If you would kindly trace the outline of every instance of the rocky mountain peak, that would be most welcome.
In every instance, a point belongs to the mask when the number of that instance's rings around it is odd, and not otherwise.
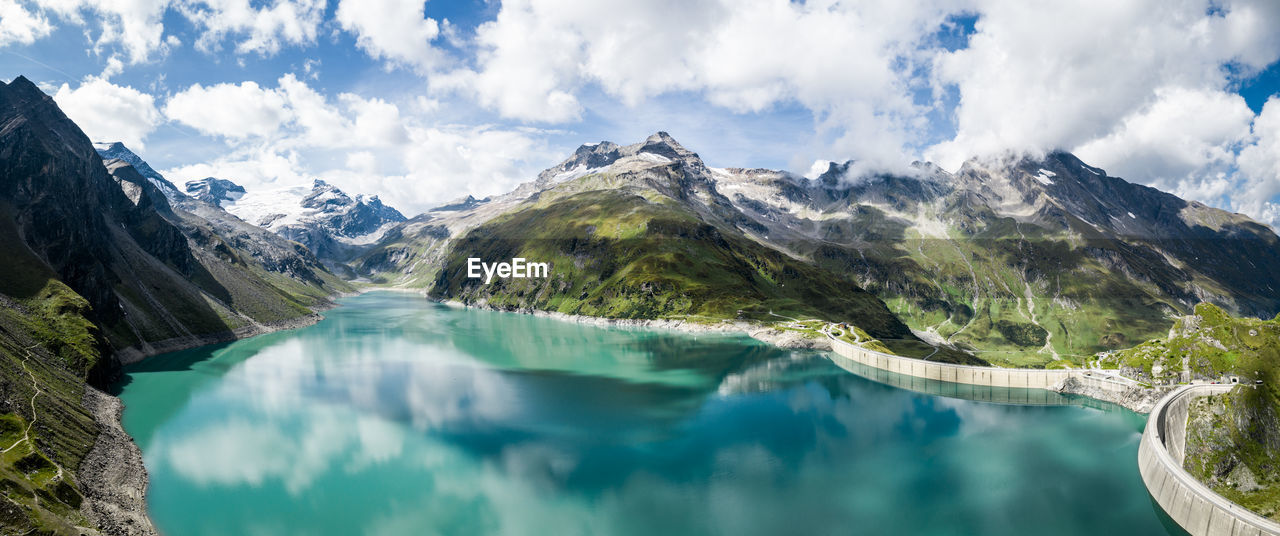
[[[311,209],[317,209],[338,208],[352,206],[358,203],[340,189],[320,179],[314,179],[313,186],[311,191],[302,201],[302,206]]]
[[[186,183],[186,193],[192,197],[215,206],[220,206],[227,201],[237,201],[247,192],[243,187],[229,180],[212,177],[207,178]]]
[[[687,149],[666,132],[658,131],[641,142],[625,146],[620,146],[613,142],[605,141],[579,146],[571,156],[558,165],[541,172],[530,188],[527,184],[521,191],[528,193],[544,189],[550,186],[604,169],[623,159],[645,155],[654,155],[646,158],[650,164],[665,164],[673,161],[691,165],[698,168],[705,168],[697,154]]]
[[[133,167],[138,174],[152,182],[168,200],[175,201],[177,196],[182,195],[181,191],[172,183],[155,170],[145,161],[121,142],[94,142],[93,146],[101,158],[105,161],[118,159]]]
[[[636,153],[650,153],[673,159],[691,158],[698,158],[697,154],[685,148],[665,131],[660,131],[648,137],[636,151]]]

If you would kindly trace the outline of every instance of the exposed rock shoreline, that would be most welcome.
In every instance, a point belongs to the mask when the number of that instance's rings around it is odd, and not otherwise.
[[[597,317],[527,309],[509,310],[481,304],[466,304],[453,300],[433,300],[449,306],[518,313],[576,323],[606,327],[619,327],[653,329],[678,331],[688,333],[744,334],[761,341],[786,349],[831,350],[831,344],[824,338],[808,338],[796,331],[778,329],[758,323],[735,321],[724,321],[712,324],[669,319],[624,319]]]
[[[80,510],[88,520],[98,526],[101,534],[127,536],[157,534],[147,514],[145,498],[148,478],[140,450],[120,424],[124,404],[119,399],[87,385],[82,403],[91,413],[99,426],[99,433],[94,445],[79,467],[81,490],[85,499]]]
[[[481,304],[467,304],[454,300],[434,300],[449,306],[519,313],[590,325],[612,327],[630,327],[650,329],[665,329],[691,333],[745,334],[760,341],[786,349],[808,349],[824,351],[832,350],[830,342],[824,338],[809,338],[796,331],[776,329],[762,324],[737,321],[725,321],[715,324],[698,323],[678,320],[624,319],[605,318],[535,310],[508,310]],[[1146,389],[1134,387],[1119,393],[1085,385],[1074,378],[1069,378],[1050,389],[1058,393],[1080,395],[1115,404],[1140,414],[1148,414],[1168,389]]]
[[[99,528],[101,534],[116,536],[145,536],[158,534],[147,514],[146,499],[148,478],[140,449],[122,427],[123,402],[118,398],[86,384],[82,404],[93,416],[99,427],[99,433],[94,445],[77,472],[85,499],[81,507],[82,514]],[[315,324],[324,317],[318,313],[337,307],[337,302],[330,301],[313,308],[310,314],[278,322],[263,324],[257,323],[234,330],[209,335],[178,338],[144,344],[117,351],[113,356],[123,364],[135,363],[151,356],[212,344],[227,342],[273,332],[300,328]]]
[[[1070,377],[1056,384],[1051,390],[1063,394],[1072,394],[1084,396],[1118,405],[1140,414],[1149,414],[1157,402],[1172,388],[1167,389],[1131,387],[1121,392],[1117,392],[1086,385],[1075,377]]]

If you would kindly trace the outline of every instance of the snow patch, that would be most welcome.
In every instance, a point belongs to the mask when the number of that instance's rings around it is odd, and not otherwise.
[[[1044,169],[1038,169],[1039,173],[1034,177],[1037,181],[1045,185],[1053,185],[1054,181],[1049,177],[1055,177],[1057,173]]]
[[[1134,219],[1136,219],[1136,217],[1132,212],[1128,212],[1127,214],[1129,218]]]
[[[307,211],[301,204],[303,200],[312,190],[309,186],[299,186],[249,192],[235,196],[222,204],[225,210],[247,222],[274,230],[287,225],[298,224]],[[261,225],[265,221],[269,221],[269,225]]]
[[[573,168],[556,174],[550,178],[550,184],[557,184],[604,171],[608,166],[592,168],[587,168],[582,163]]]
[[[635,158],[657,164],[666,164],[672,162],[672,159],[658,154],[647,152],[641,152],[635,155]]]
[[[1101,176],[1103,174],[1091,168],[1082,164],[1081,167],[1087,171],[1096,175]]]

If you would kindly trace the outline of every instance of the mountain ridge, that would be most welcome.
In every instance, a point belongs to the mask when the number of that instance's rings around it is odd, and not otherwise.
[[[1170,315],[1185,313],[1202,300],[1218,303],[1234,313],[1268,317],[1280,309],[1280,283],[1259,274],[1280,273],[1280,240],[1271,229],[1252,220],[1119,179],[1060,150],[1036,159],[1020,155],[991,159],[970,159],[954,174],[926,162],[916,162],[910,175],[883,173],[846,178],[854,163],[830,163],[826,172],[812,179],[774,170],[712,167],[661,131],[631,146],[604,142],[580,145],[568,158],[508,193],[482,203],[429,212],[401,224],[356,262],[358,272],[394,284],[430,287],[448,244],[490,220],[564,194],[644,185],[689,205],[701,217],[804,262],[853,277],[858,285],[880,296],[920,334],[936,344],[951,344],[977,351],[996,350],[997,362],[1014,366],[1079,366],[1094,353],[1158,335]],[[1243,263],[1201,262],[1200,259],[1244,259]]]
[[[184,210],[185,198],[141,160],[122,161],[124,146],[95,146],[49,97],[23,76],[0,86],[0,248],[7,260],[0,264],[0,424],[7,439],[0,475],[8,499],[0,507],[0,532],[38,530],[50,533],[77,534],[100,530],[110,533],[152,533],[141,500],[145,480],[134,474],[99,479],[102,467],[142,467],[138,449],[118,430],[118,401],[97,389],[107,389],[123,360],[262,332],[274,324],[306,322],[336,294],[352,288],[329,273],[303,247],[292,244],[274,250],[280,263],[269,264],[232,244],[234,238],[220,234],[215,224]]]

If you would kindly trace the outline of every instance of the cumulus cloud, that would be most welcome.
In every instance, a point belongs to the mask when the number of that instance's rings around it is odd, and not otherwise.
[[[474,68],[456,70],[432,80],[433,90],[464,92],[508,118],[551,123],[578,120],[584,111],[577,94],[592,84],[630,105],[655,95],[672,92],[698,92],[713,104],[741,113],[761,112],[781,103],[798,102],[816,113],[819,128],[830,133],[836,151],[869,159],[900,158],[924,111],[910,98],[910,87],[921,55],[919,46],[946,19],[950,2],[925,0],[881,5],[818,1],[801,3],[778,0],[715,2],[582,3],[569,8],[555,0],[505,1],[495,20],[483,24],[476,30],[477,55]]]
[[[444,54],[430,44],[441,35],[441,27],[437,20],[426,16],[423,0],[341,0],[335,14],[335,19],[342,28],[356,36],[357,46],[374,58],[382,59],[393,65],[404,65],[416,68],[424,72],[438,66],[444,58]]]
[[[145,61],[155,52],[166,46],[163,37],[163,16],[170,4],[170,0],[122,0],[100,1],[68,0],[52,0],[44,3],[46,7],[70,22],[84,24],[83,14],[88,13],[96,16],[96,22],[100,24],[101,31],[94,43],[97,48],[118,45],[124,49],[131,64]]]
[[[1280,203],[1276,202],[1280,192],[1280,97],[1273,96],[1266,103],[1254,123],[1252,129],[1256,141],[1240,151],[1238,163],[1240,173],[1243,177],[1243,184],[1233,202],[1235,209],[1280,229]]]
[[[1107,169],[1111,174],[1171,191],[1178,189],[1180,183],[1224,171],[1234,162],[1236,147],[1248,139],[1254,115],[1240,95],[1217,90],[1193,90],[1181,88],[1162,88],[1156,90],[1153,102],[1123,118],[1110,134],[1087,142],[1076,149],[1075,153],[1087,162]]]
[[[1261,69],[1280,56],[1280,41],[1270,29],[1280,22],[1280,6],[1266,0],[1225,2],[1220,11],[1211,11],[1204,0],[1145,0],[1126,2],[1091,0],[1045,5],[993,0],[979,2],[979,20],[966,48],[938,55],[934,74],[938,83],[959,88],[955,138],[930,149],[927,156],[952,170],[966,157],[1010,150],[1071,149],[1109,135],[1123,121],[1180,89],[1193,92],[1225,89],[1229,81],[1223,65],[1231,61],[1246,70]]]
[[[197,84],[173,96],[164,107],[167,116],[210,136],[222,137],[231,147],[225,154],[207,161],[177,166],[163,172],[179,183],[211,176],[231,179],[248,188],[273,188],[304,185],[319,177],[352,193],[374,193],[408,213],[420,212],[431,206],[470,193],[485,195],[505,192],[534,175],[539,166],[546,166],[548,151],[537,130],[480,125],[440,125],[424,120],[417,98],[409,102],[405,111],[389,100],[344,93],[331,100],[292,74],[281,77],[276,88],[263,87],[251,81],[205,87]]]
[[[315,41],[318,27],[322,20],[325,8],[325,0],[280,0],[259,8],[251,6],[249,0],[206,0],[182,5],[180,9],[184,15],[203,31],[196,44],[201,50],[216,51],[227,36],[244,35],[243,40],[236,44],[236,51],[240,53],[253,52],[270,55],[278,52],[282,44],[298,45]]]
[[[120,141],[133,148],[141,150],[145,147],[144,139],[162,122],[162,117],[155,105],[154,97],[127,86],[118,86],[100,78],[90,78],[73,90],[68,84],[63,84],[53,96],[60,108],[94,141]]]
[[[238,84],[218,84],[206,87],[196,84],[170,98],[164,109],[165,115],[171,119],[192,127],[205,134],[235,139],[240,139],[255,136],[262,137],[274,133],[290,116],[285,99],[278,91],[263,88],[251,80]]]
[[[0,48],[13,43],[27,45],[49,34],[53,28],[47,17],[29,10],[23,5],[13,0],[0,0]]]
[[[314,42],[325,11],[326,0],[276,0],[265,6],[255,7],[247,0],[47,0],[40,2],[42,9],[55,14],[66,23],[85,26],[87,35],[94,30],[101,30],[93,41],[95,54],[107,47],[120,46],[131,65],[146,62],[182,43],[173,33],[165,34],[165,15],[173,10],[186,18],[200,32],[196,45],[206,52],[217,52],[228,38],[236,40],[235,48],[238,53],[274,54],[284,45],[298,45]],[[9,42],[29,43],[49,34],[54,26],[48,18],[25,8],[14,0],[0,0],[0,47]]]

